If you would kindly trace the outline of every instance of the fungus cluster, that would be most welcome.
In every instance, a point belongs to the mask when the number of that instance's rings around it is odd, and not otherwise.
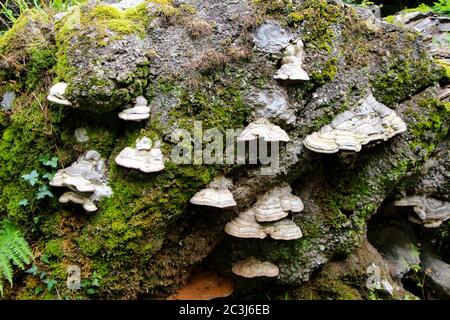
[[[155,142],[154,147],[152,140],[146,137],[141,138],[143,139],[137,139],[135,144],[135,148],[127,147],[118,154],[115,159],[116,164],[123,167],[137,169],[143,172],[148,173],[161,171],[165,168],[164,161],[164,157],[160,149],[159,142]]]
[[[273,189],[258,199],[254,206],[242,212],[234,219],[225,225],[224,229],[226,233],[232,236],[240,238],[250,238],[263,239],[269,236],[273,239],[278,240],[294,240],[302,237],[302,233],[300,227],[295,224],[292,219],[287,218],[289,212],[296,213],[300,212],[305,208],[300,198],[292,194],[292,189],[288,184],[273,188]],[[263,276],[270,277],[275,277],[279,275],[278,267],[269,262],[262,262],[252,257],[251,258],[241,261],[233,266],[232,271],[236,274],[247,278]]]
[[[112,189],[107,185],[106,162],[96,150],[90,150],[79,157],[77,161],[67,168],[61,169],[57,172],[50,182],[50,185],[56,187],[65,187],[71,190],[64,193],[59,199],[59,203],[66,203],[71,202],[82,205],[87,212],[93,212],[97,210],[96,202],[105,197],[110,197],[112,194]]]
[[[130,108],[123,109],[118,115],[118,117],[124,120],[129,121],[134,121],[138,122],[149,118],[150,116],[150,107],[148,107],[148,103],[144,96],[138,96],[136,99],[134,107]]]
[[[414,217],[409,217],[412,222],[420,224],[428,228],[435,228],[440,226],[444,222],[450,218],[450,202],[443,201],[428,197],[424,196],[419,196],[410,196],[394,202],[394,206],[405,207],[413,207],[414,212],[417,214],[418,218]]]
[[[386,140],[407,130],[405,122],[392,110],[375,100],[372,93],[365,98],[360,100],[357,107],[352,111],[346,111],[340,114],[329,124],[323,127],[318,131],[307,136],[304,141],[304,145],[309,149],[315,152],[331,154],[343,150],[359,152],[364,144],[377,140]]]
[[[276,240],[291,240],[298,239],[302,237],[301,229],[290,219],[286,218],[290,212],[296,213],[301,212],[304,208],[303,204],[300,198],[291,194],[292,189],[288,186],[277,187],[272,190],[261,197],[252,208],[242,212],[234,219],[225,225],[225,232],[233,236],[240,238],[252,238],[263,239],[269,236]]]
[[[307,73],[302,67],[304,52],[304,46],[302,40],[297,40],[295,43],[291,44],[285,49],[283,59],[282,57],[281,64],[282,64],[280,68],[274,76],[274,79],[283,80],[302,81],[306,81],[310,80],[310,79]]]

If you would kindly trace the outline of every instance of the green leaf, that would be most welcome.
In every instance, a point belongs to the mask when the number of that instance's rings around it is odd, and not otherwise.
[[[43,175],[44,180],[45,179],[52,180],[54,176],[54,174],[52,173],[47,173]]]
[[[13,281],[14,267],[17,267],[23,270],[25,266],[30,263],[33,258],[33,256],[28,244],[17,227],[8,220],[0,220],[0,294],[3,294],[3,280],[6,279],[12,287]]]
[[[24,198],[25,199],[20,200],[18,204],[19,206],[26,207],[29,203],[29,201],[28,200]]]
[[[57,281],[53,279],[49,279],[42,281],[47,285],[47,289],[48,291],[52,291],[53,288],[57,285]]]
[[[44,255],[41,256],[40,259],[43,263],[49,264],[50,263],[49,260],[48,256],[44,254]]]
[[[25,272],[33,275],[34,276],[36,276],[38,271],[38,269],[36,265],[33,265],[32,267],[26,270],[25,271]]]
[[[37,287],[34,289],[34,293],[36,296],[42,293],[44,290],[42,287]]]
[[[43,185],[39,187],[38,192],[36,198],[37,199],[39,200],[42,199],[46,197],[50,197],[50,198],[54,197],[54,196],[50,190],[49,190],[47,185]]]
[[[34,170],[28,174],[22,175],[21,177],[26,181],[32,186],[33,186],[39,181],[38,179],[39,175],[36,170]]]
[[[46,159],[42,159],[41,161],[44,166],[49,166],[53,168],[57,168],[58,164],[58,162],[59,158],[57,157],[52,157],[50,160]]]

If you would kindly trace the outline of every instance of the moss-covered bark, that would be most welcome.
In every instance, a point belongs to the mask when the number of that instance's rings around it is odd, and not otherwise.
[[[350,253],[364,241],[366,223],[386,196],[403,177],[417,171],[448,131],[449,106],[435,99],[435,85],[443,76],[443,69],[426,55],[420,36],[388,25],[375,30],[359,18],[353,10],[324,0],[294,1],[288,5],[282,1],[243,1],[237,8],[219,4],[219,13],[211,0],[201,7],[175,6],[167,1],[148,1],[124,12],[106,5],[88,4],[73,8],[58,22],[39,12],[27,12],[13,28],[0,39],[0,54],[10,56],[19,48],[27,48],[21,55],[21,67],[10,64],[0,73],[1,93],[12,88],[18,97],[11,112],[0,112],[0,217],[8,217],[24,229],[36,255],[36,266],[57,281],[58,295],[71,298],[110,298],[163,297],[187,280],[190,270],[200,262],[230,276],[230,264],[250,254],[278,263],[282,272],[276,283],[285,286],[297,285],[308,279],[318,267],[334,257]],[[369,86],[377,99],[396,111],[408,125],[408,133],[376,146],[368,147],[348,160],[338,155],[319,156],[300,148],[295,163],[282,158],[284,173],[272,178],[257,176],[251,166],[177,165],[167,160],[165,171],[153,174],[144,174],[117,166],[113,159],[125,147],[144,135],[161,141],[163,154],[168,158],[174,144],[168,136],[174,128],[192,129],[194,121],[203,121],[203,130],[245,127],[254,107],[247,98],[251,92],[276,88],[285,91],[297,118],[295,124],[280,123],[296,142],[328,123],[335,115],[352,107]],[[108,161],[110,185],[115,195],[99,203],[99,212],[87,215],[80,207],[59,205],[56,198],[61,191],[54,189],[55,198],[38,200],[33,198],[36,192],[21,176],[35,170],[42,176],[46,170],[40,159],[43,154],[59,156],[59,167],[67,167],[81,154],[94,148]],[[304,232],[304,238],[289,242],[231,239],[222,233],[223,225],[237,213],[252,204],[261,193],[282,180],[289,181],[305,203],[305,211],[294,218]],[[291,86],[280,85],[272,79],[279,56],[270,56],[253,47],[251,33],[256,26],[268,19],[274,19],[304,40],[306,51],[304,66],[311,76],[312,82]],[[234,211],[209,210],[190,206],[189,199],[217,175],[224,172],[233,177],[240,206]],[[339,298],[368,298],[339,277],[316,281],[310,290],[298,293],[297,297],[313,296]],[[43,282],[31,275],[18,274],[15,289],[6,291],[6,296],[16,298],[56,298],[56,291],[47,291]],[[147,123],[124,123],[117,118],[116,110],[129,106],[135,97],[144,94],[149,101],[153,112]],[[61,80],[69,83],[68,96],[74,107],[50,106],[45,99],[50,83]],[[66,269],[71,264],[80,265],[84,287],[73,293],[65,287]],[[209,30],[193,38],[185,27],[192,18],[208,21]],[[76,142],[74,129],[86,128],[89,141]],[[19,200],[33,199],[29,206],[19,206]],[[283,148],[282,155],[287,157],[287,148]]]

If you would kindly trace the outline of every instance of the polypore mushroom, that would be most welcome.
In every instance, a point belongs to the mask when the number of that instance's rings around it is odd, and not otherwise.
[[[279,268],[275,265],[267,261],[261,261],[253,257],[250,257],[246,259],[238,262],[232,268],[232,272],[237,275],[247,278],[262,277],[277,277],[279,274]]]
[[[234,283],[230,280],[224,278],[213,272],[205,270],[201,270],[194,273],[188,283],[180,290],[175,294],[168,297],[167,300],[209,300],[219,298],[224,298],[230,296],[234,290]]]
[[[50,185],[56,187],[66,187],[72,190],[63,194],[59,199],[59,203],[65,203],[72,202],[78,204],[82,204],[84,209],[89,212],[97,211],[95,203],[105,197],[109,197],[113,194],[111,188],[107,185],[106,170],[105,163],[100,154],[94,150],[90,150],[85,154],[80,156],[77,161],[70,166],[66,168],[58,170],[50,182]],[[91,195],[86,195],[87,192]]]
[[[84,128],[77,128],[74,133],[74,135],[76,139],[77,142],[82,143],[89,141],[89,137],[87,134],[87,130]]]
[[[284,52],[284,56],[281,61],[282,65],[273,78],[281,80],[291,80],[296,81],[301,80],[306,81],[310,80],[310,79],[306,71],[302,69],[304,49],[303,41],[299,40],[298,41],[290,45],[286,48]]]
[[[73,105],[70,101],[65,98],[65,92],[67,88],[67,84],[63,82],[59,82],[52,86],[49,91],[49,95],[47,96],[47,100],[52,102],[58,104],[69,106]]]
[[[401,206],[412,207],[414,208],[414,212],[418,215],[419,219],[413,218],[415,217],[410,217],[410,220],[416,223],[421,224],[428,228],[432,228],[439,227],[442,223],[450,218],[450,202],[447,202],[423,196],[410,196],[394,202],[394,206]]]
[[[240,215],[225,225],[224,231],[228,234],[240,238],[256,238],[263,239],[267,237],[267,235],[264,230],[264,227],[256,221],[255,217],[255,213],[253,209],[249,209],[239,214]]]
[[[300,227],[297,226],[292,220],[288,219],[284,219],[268,224],[264,226],[264,232],[272,238],[276,240],[293,240],[298,239],[302,237],[302,233]]]
[[[224,208],[236,206],[236,203],[231,192],[230,192],[228,188],[232,187],[232,181],[222,176],[218,176],[208,186],[207,188],[200,191],[195,194],[190,200],[192,204],[222,208]]]
[[[137,121],[137,122],[141,121],[150,117],[150,109],[147,105],[147,100],[142,96],[138,96],[136,99],[135,106],[132,108],[128,108],[121,110],[123,111],[118,114],[118,117],[124,120],[129,121]]]
[[[56,187],[67,187],[75,191],[82,192],[95,192],[98,187],[103,184],[106,179],[104,161],[98,152],[90,149],[85,155],[81,155],[76,162],[69,167],[59,170],[50,182],[50,185]]]
[[[290,141],[290,138],[284,130],[278,126],[270,123],[267,119],[261,118],[256,121],[249,124],[236,139],[240,142],[245,141],[251,141],[256,140],[260,138],[267,142],[275,142],[279,141],[286,142]]]
[[[359,105],[352,111],[346,111],[338,115],[330,124],[323,127],[318,131],[307,136],[304,141],[304,145],[309,149],[315,152],[324,153],[335,153],[341,150],[346,150],[359,152],[364,144],[377,140],[387,140],[392,137],[407,130],[406,125],[400,117],[392,110],[375,100],[372,94],[367,97],[359,101]]]
[[[127,147],[118,154],[115,159],[116,164],[128,168],[138,169],[139,170],[146,173],[157,172],[162,170],[165,168],[164,163],[164,158],[162,153],[159,147],[159,143],[156,143],[154,147],[152,147],[152,143],[150,139],[146,137],[136,140],[136,149],[129,147]]]
[[[254,207],[256,214],[256,220],[259,222],[265,222],[276,221],[286,217],[289,213],[289,211],[296,212],[301,212],[304,207],[302,202],[300,198],[291,194],[292,190],[290,186],[286,185],[281,187],[276,187],[269,192],[262,196],[257,202]]]
[[[72,202],[77,204],[81,204],[86,211],[89,212],[93,212],[97,211],[97,207],[94,203],[90,198],[77,193],[72,191],[69,191],[60,196],[59,201],[61,203],[67,203]]]
[[[79,290],[81,287],[81,270],[79,266],[75,265],[69,265],[67,269],[67,275],[68,275],[66,283],[68,289],[71,290]]]

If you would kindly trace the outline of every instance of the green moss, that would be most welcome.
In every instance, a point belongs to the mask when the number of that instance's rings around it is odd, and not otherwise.
[[[38,85],[42,84],[42,79],[46,77],[50,77],[50,73],[54,65],[56,65],[55,51],[55,47],[51,46],[42,48],[36,46],[30,47],[30,62],[27,67],[27,72],[25,82],[26,88],[29,90],[34,90]]]
[[[436,81],[440,80],[443,76],[443,70],[436,65],[428,56],[424,51],[420,59],[413,57],[411,51],[405,50],[405,52],[399,54],[399,58],[392,59],[387,67],[387,72],[383,75],[379,75],[372,80],[372,84],[374,88],[374,94],[379,100],[388,105],[392,105],[394,103],[405,99],[421,88],[424,88]]]
[[[393,15],[389,16],[388,16],[384,18],[385,21],[392,24],[394,23],[395,16]]]
[[[32,90],[37,86],[43,83],[42,79],[44,79],[48,76],[46,73],[51,70],[55,62],[54,54],[55,48],[52,42],[52,32],[50,20],[46,13],[41,10],[27,10],[21,15],[12,28],[5,33],[0,39],[0,54],[3,58],[4,68],[1,78],[5,79],[12,79],[21,85],[24,85],[26,89]]]
[[[311,79],[318,85],[322,85],[326,83],[334,78],[338,70],[337,69],[337,58],[330,58],[330,59],[320,66],[320,70],[314,71],[310,74]]]
[[[46,254],[49,258],[53,258],[60,259],[64,256],[63,241],[64,240],[58,239],[52,239],[54,240],[49,240],[46,244],[44,254]]]
[[[220,130],[230,128],[237,128],[243,124],[247,113],[249,109],[244,104],[239,87],[229,87],[225,88],[218,88],[214,95],[208,90],[204,89],[200,89],[194,92],[186,89],[181,96],[181,101],[179,105],[171,111],[173,121],[176,122],[175,126],[187,129],[189,130],[193,128],[194,121],[202,121],[203,129],[216,128]]]
[[[339,280],[334,280],[326,279],[324,280],[317,281],[316,286],[320,291],[320,296],[337,300],[361,300],[362,298],[357,290]]]
[[[36,97],[24,96],[17,97],[17,106],[10,118],[10,124],[3,132],[0,141],[0,184],[2,187],[0,190],[0,213],[6,213],[12,218],[17,220],[21,223],[29,223],[31,219],[27,216],[33,211],[38,212],[38,208],[35,207],[36,199],[36,189],[32,187],[19,177],[36,169],[42,176],[46,169],[42,167],[39,159],[42,154],[47,154],[51,152],[57,153],[53,133],[53,126],[57,127],[59,119],[50,108],[46,111],[41,109],[42,104],[46,96],[45,93],[36,93]],[[51,201],[46,200],[41,203],[46,205],[48,210],[54,208],[55,203],[54,199]],[[24,207],[19,207],[18,202],[24,198],[28,199],[31,205]]]
[[[435,61],[444,69],[444,79],[442,80],[450,80],[450,64],[444,60],[441,60],[439,59]]]

